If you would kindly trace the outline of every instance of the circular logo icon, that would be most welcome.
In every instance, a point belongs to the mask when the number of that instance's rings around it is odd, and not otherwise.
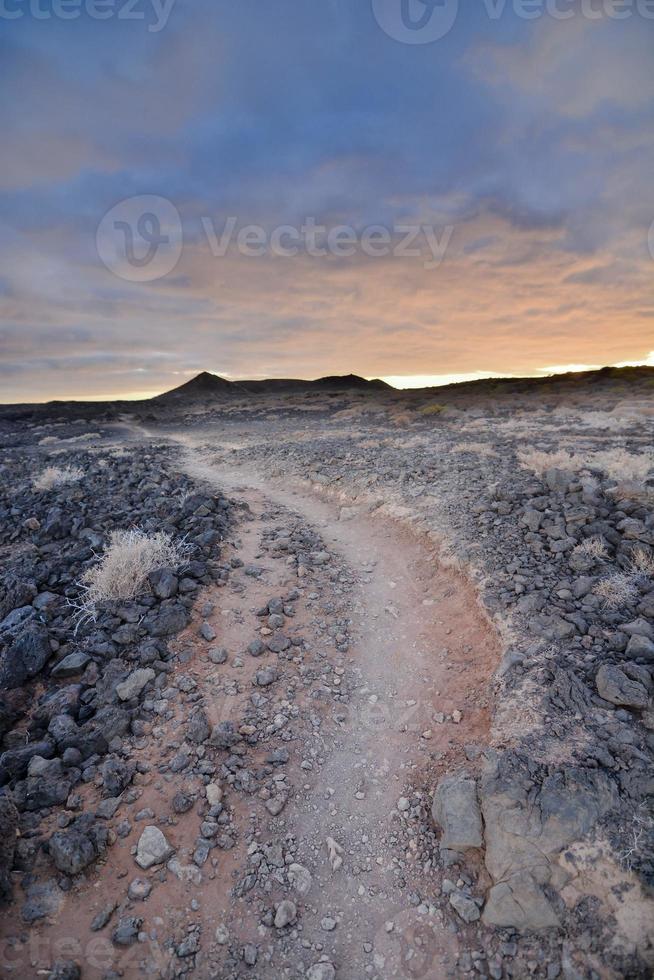
[[[648,246],[650,255],[654,261],[654,220],[649,228],[648,237]]]
[[[372,0],[373,13],[379,25],[389,37],[406,44],[427,44],[441,39],[447,35],[454,25],[458,14],[458,0]]]
[[[183,245],[183,235],[181,219],[176,207],[167,199],[154,195],[142,195],[128,198],[120,202],[103,216],[96,233],[96,245],[99,258],[108,269],[121,279],[132,282],[150,282],[164,277],[176,267],[181,256]]]

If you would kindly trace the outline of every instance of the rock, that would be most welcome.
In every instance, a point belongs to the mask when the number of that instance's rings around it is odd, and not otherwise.
[[[481,814],[477,797],[477,788],[475,780],[462,774],[443,777],[434,794],[432,806],[432,818],[443,830],[441,846],[450,850],[461,851],[471,848],[478,848],[482,846],[483,838]]]
[[[256,945],[252,943],[248,943],[244,946],[243,953],[243,959],[247,966],[255,966],[258,958],[258,949]]]
[[[449,902],[464,922],[469,923],[478,920],[481,914],[478,906],[473,899],[467,896],[457,888],[449,896]]]
[[[616,666],[610,665],[603,665],[599,670],[596,676],[596,686],[601,697],[613,704],[620,706],[643,708],[648,707],[649,697],[647,690],[639,681],[630,679],[623,670]]]
[[[128,887],[128,895],[131,900],[140,901],[144,901],[150,894],[152,890],[152,885],[150,881],[137,877],[131,881]]]
[[[176,595],[178,591],[178,580],[172,569],[167,567],[156,570],[149,575],[149,581],[153,594],[162,600],[168,599]]]
[[[116,686],[116,693],[121,701],[127,701],[139,695],[147,684],[156,677],[155,672],[150,668],[141,668],[134,671],[121,683]]]
[[[211,662],[217,665],[220,665],[226,663],[228,659],[228,651],[224,648],[213,647],[208,652],[208,656]]]
[[[278,678],[278,674],[276,668],[272,666],[268,666],[260,669],[255,673],[253,681],[254,684],[260,687],[266,687],[275,683]]]
[[[489,891],[483,914],[483,921],[487,925],[499,928],[510,927],[525,931],[530,930],[540,930],[558,927],[560,923],[551,905],[531,874],[525,870],[511,875],[508,879],[493,886]]]
[[[230,936],[229,931],[225,925],[221,923],[216,927],[215,932],[215,941],[220,945],[225,945],[229,942]]]
[[[131,945],[137,941],[139,932],[143,923],[142,918],[130,916],[121,918],[118,923],[112,934],[112,940],[116,945],[125,946]]]
[[[303,897],[307,895],[311,888],[313,879],[309,870],[301,864],[295,863],[288,866],[288,874],[289,882],[296,892]]]
[[[211,733],[210,740],[211,744],[221,749],[229,749],[242,740],[241,735],[235,731],[233,723],[228,721],[223,721],[214,726]]]
[[[188,621],[188,614],[185,608],[177,602],[170,605],[162,605],[157,615],[151,619],[148,617],[146,627],[151,635],[156,637],[173,635],[184,629]]]
[[[327,961],[321,961],[314,964],[306,971],[306,980],[334,980],[336,973],[335,969],[331,962]]]
[[[291,900],[285,899],[277,905],[275,915],[274,924],[276,928],[281,929],[295,922],[297,915],[297,910],[296,906]]]
[[[210,734],[211,730],[206,714],[202,708],[198,708],[192,714],[186,727],[185,733],[188,740],[195,744],[200,744],[207,740]]]
[[[11,871],[13,866],[19,821],[18,811],[9,795],[3,792],[0,796],[0,903],[11,900],[12,894],[12,886]]]
[[[53,919],[58,915],[64,898],[64,893],[53,878],[44,882],[34,882],[27,885],[26,890],[27,899],[21,910],[21,918],[27,925],[49,917]]]
[[[194,798],[187,794],[179,791],[173,796],[172,804],[174,812],[178,814],[183,814],[188,812],[193,808],[194,802]]]
[[[286,805],[287,798],[283,794],[278,794],[265,802],[265,808],[272,816],[276,816],[280,814]]]
[[[654,643],[651,639],[644,635],[634,634],[630,638],[626,650],[626,656],[633,658],[639,658],[654,662]]]
[[[215,806],[221,803],[223,798],[223,789],[218,783],[210,782],[205,788],[205,790],[207,801],[210,807]]]
[[[57,663],[53,668],[51,672],[53,677],[62,678],[73,676],[82,673],[86,666],[90,662],[90,657],[82,651],[77,651],[70,654]]]
[[[28,679],[39,673],[52,655],[47,628],[35,623],[30,625],[14,639],[5,652],[0,663],[0,688],[9,690],[19,687]]]
[[[57,960],[48,974],[47,980],[80,980],[81,976],[81,969],[78,963],[72,960]]]
[[[94,917],[90,926],[91,931],[99,931],[107,925],[118,905],[116,901],[112,901],[102,908]]]
[[[137,845],[136,862],[141,868],[146,869],[165,862],[174,852],[161,830],[157,826],[149,825],[144,828]]]
[[[529,760],[516,752],[508,751],[487,756],[480,785],[480,799],[485,827],[485,865],[495,884],[489,893],[483,916],[485,922],[523,930],[547,928],[558,919],[542,888],[543,884],[560,885],[558,857],[563,849],[586,835],[604,815],[615,807],[618,798],[616,786],[606,773],[571,766],[544,776],[534,786]]]
[[[200,635],[206,642],[211,642],[215,639],[217,634],[213,628],[208,622],[204,622],[200,628]]]
[[[262,656],[266,649],[264,644],[260,638],[256,638],[249,644],[247,649],[251,656],[256,657]]]
[[[56,831],[50,838],[48,844],[48,850],[57,868],[66,874],[73,876],[81,872],[105,850],[108,836],[106,828],[95,824],[90,814],[84,814],[69,829],[62,831]]]
[[[54,753],[53,741],[43,740],[26,744],[14,749],[10,749],[0,755],[0,786],[13,779],[18,779],[26,774],[31,759],[37,756],[51,758]]]

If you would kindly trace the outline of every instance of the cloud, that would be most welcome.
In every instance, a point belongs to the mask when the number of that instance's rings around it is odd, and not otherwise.
[[[0,124],[7,137],[7,163],[0,176],[0,299],[3,400],[161,390],[206,367],[234,375],[313,375],[354,371],[367,375],[530,373],[550,363],[603,363],[643,357],[651,347],[652,269],[646,235],[654,214],[651,154],[654,144],[654,98],[643,81],[653,74],[652,22],[489,22],[482,8],[466,9],[449,37],[423,50],[395,43],[377,28],[368,5],[228,2],[176,4],[167,27],[157,35],[131,22],[47,23],[48,33],[32,20],[9,23],[2,42]],[[414,223],[455,227],[444,263],[437,269],[394,256],[377,259],[248,258],[234,251],[216,260],[207,245],[201,217],[221,223],[231,214],[269,229],[311,217],[329,226]],[[169,197],[182,215],[186,245],[179,265],[166,280],[138,285],[117,280],[97,259],[94,233],[102,217],[117,201],[141,193]]]

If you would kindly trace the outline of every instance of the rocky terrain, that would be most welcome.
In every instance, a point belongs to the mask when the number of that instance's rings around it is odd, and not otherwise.
[[[654,966],[654,820],[652,816],[654,737],[654,384],[647,370],[510,386],[495,383],[410,393],[329,381],[318,390],[214,391],[206,377],[184,397],[114,408],[9,407],[0,414],[0,550],[0,680],[4,692],[0,710],[0,886],[4,899],[0,976],[293,978],[492,977],[650,977]],[[89,603],[88,583],[119,533],[132,529],[173,542],[177,562],[152,569],[137,595]]]

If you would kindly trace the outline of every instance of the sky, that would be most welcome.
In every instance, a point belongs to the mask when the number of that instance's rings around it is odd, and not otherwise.
[[[144,397],[175,386],[203,369],[230,377],[312,377],[351,372],[404,385],[498,375],[536,375],[575,366],[654,362],[654,0],[230,0],[0,0],[0,160],[0,402],[42,401],[54,398]]]

